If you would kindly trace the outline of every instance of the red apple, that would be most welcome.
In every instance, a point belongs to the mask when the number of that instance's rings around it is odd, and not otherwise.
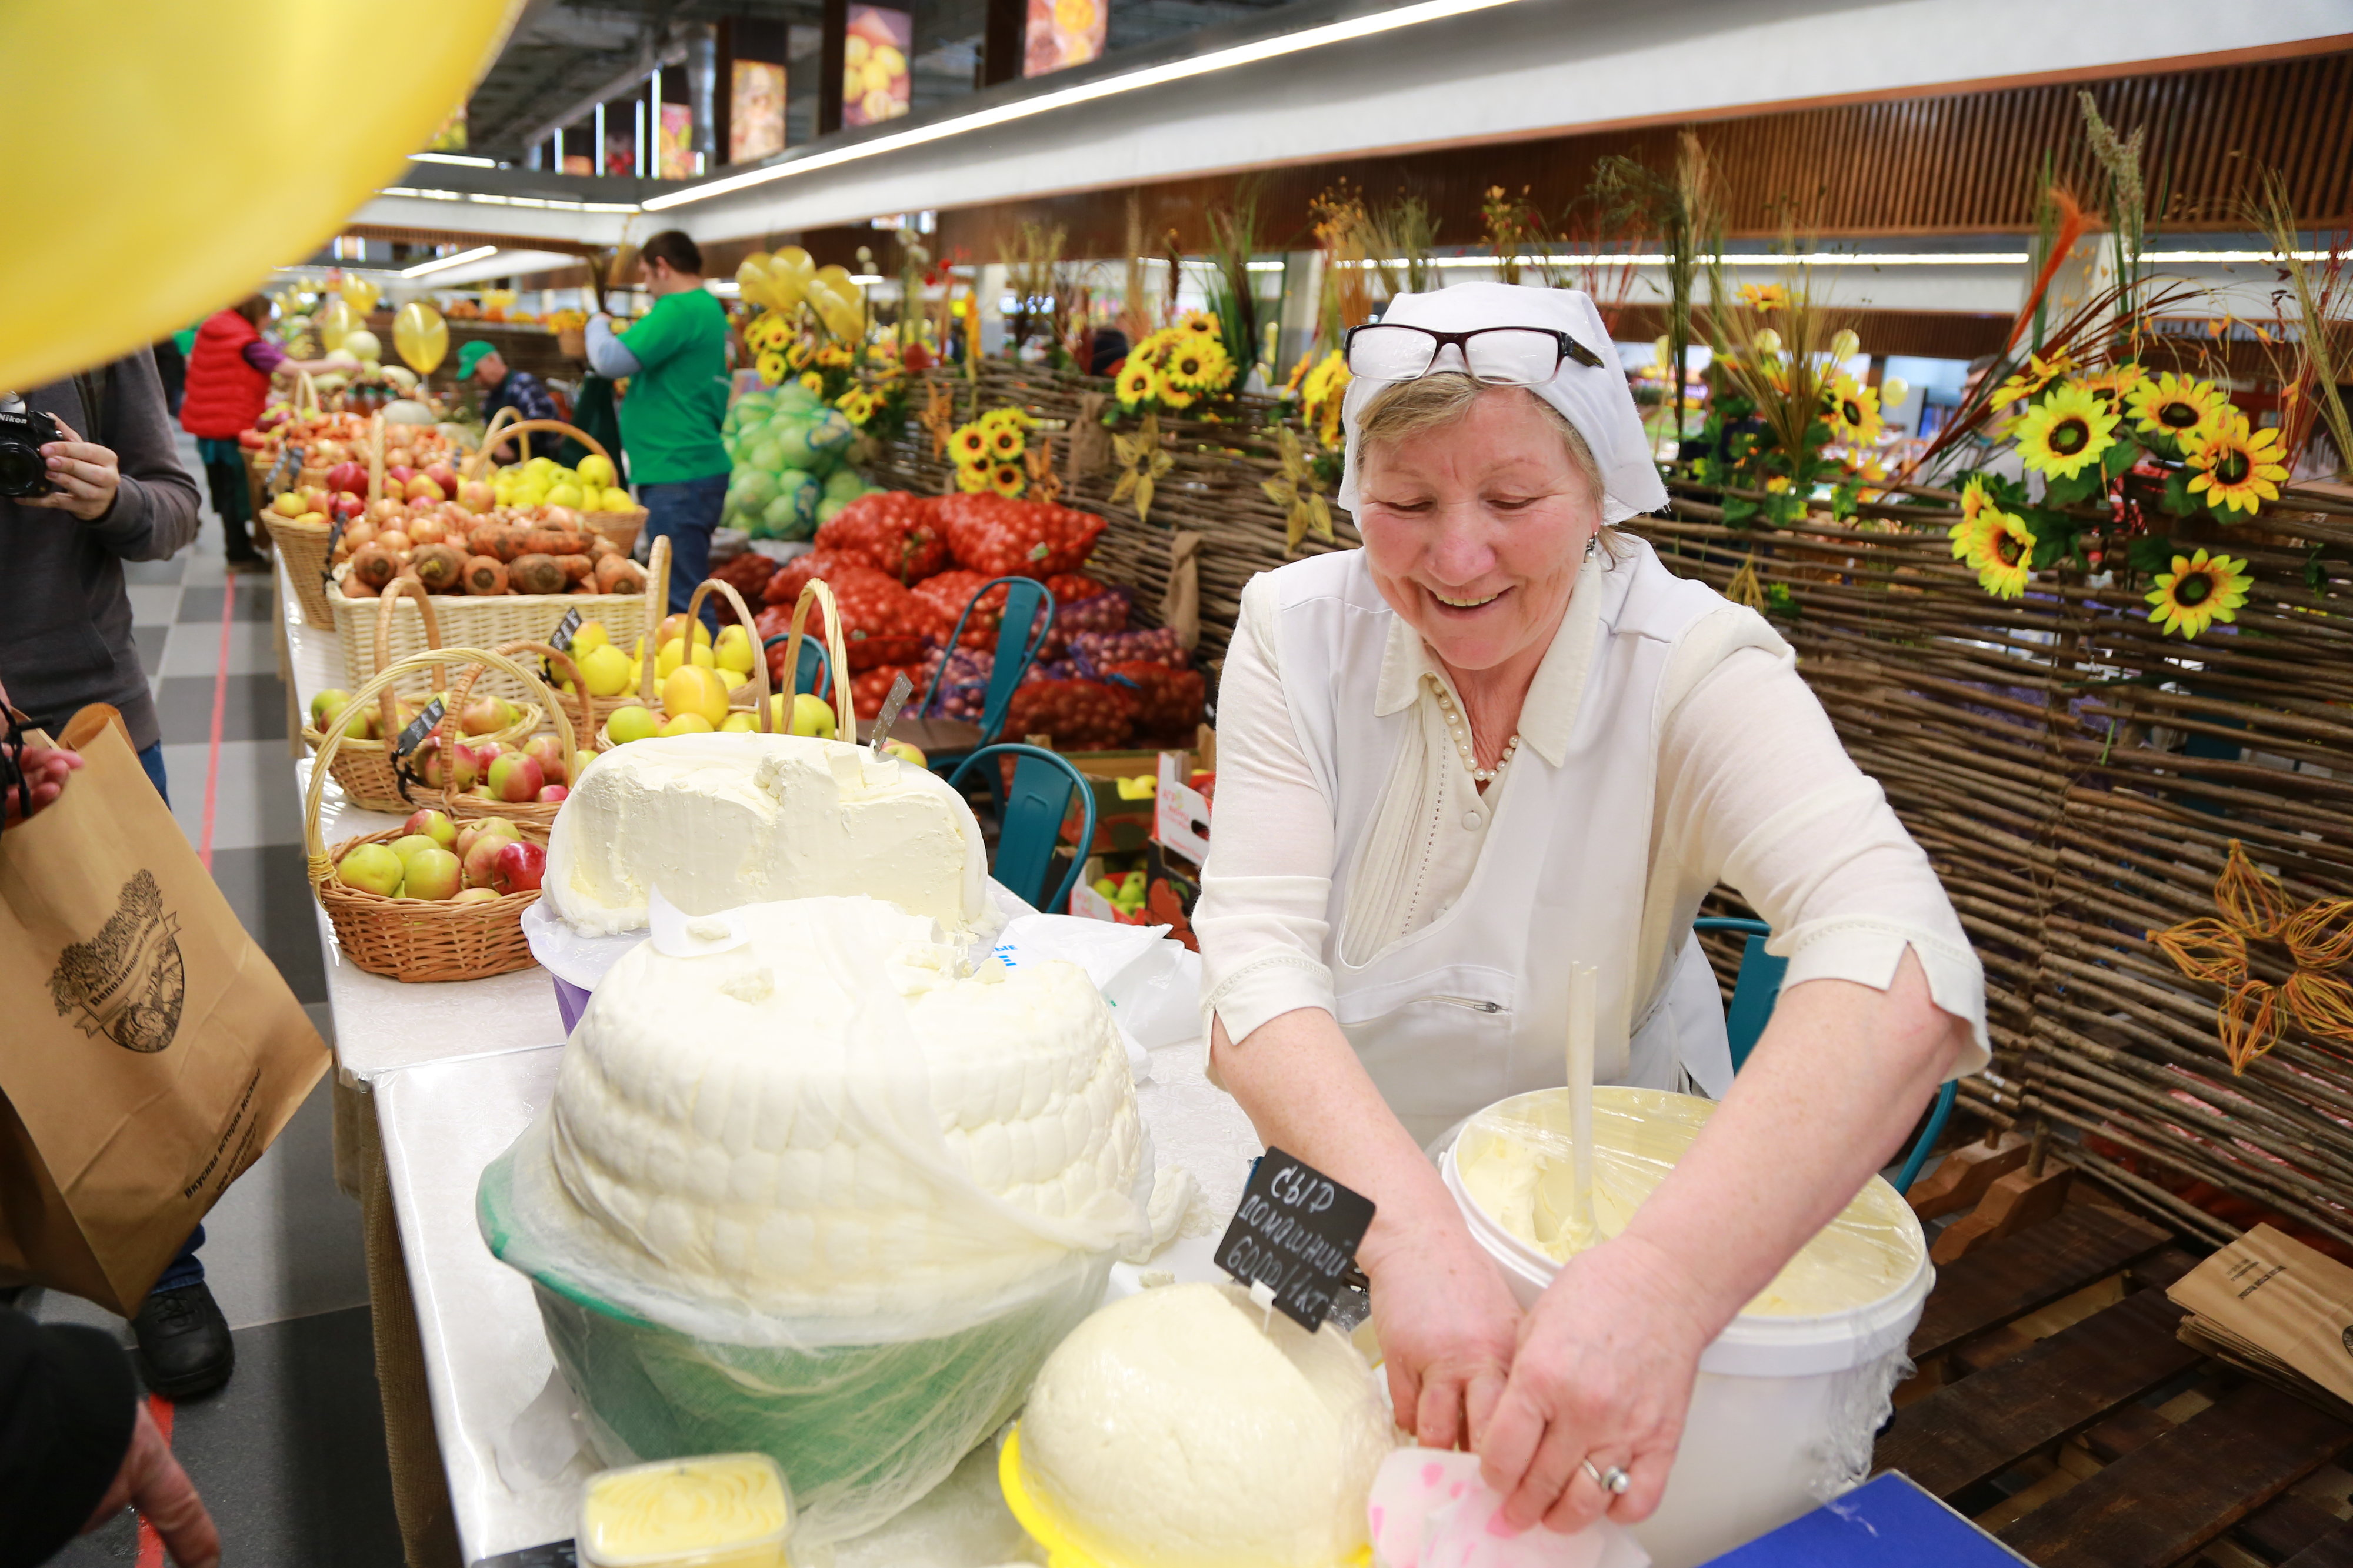
[[[546,782],[538,763],[527,755],[502,755],[491,763],[487,782],[494,798],[512,804],[528,803],[533,800]]]
[[[469,700],[458,716],[459,728],[469,736],[487,734],[506,727],[512,721],[507,704],[501,698],[482,694]]]
[[[490,512],[496,503],[494,491],[489,484],[477,480],[461,481],[457,493],[457,500],[469,513],[482,514]]]
[[[330,503],[328,489],[318,487],[307,487],[301,492],[305,511],[325,512]]]
[[[533,737],[524,746],[524,753],[539,764],[543,780],[550,785],[562,785],[569,783],[569,774],[563,746],[558,737],[543,732]]]
[[[452,849],[459,835],[455,823],[445,814],[438,809],[425,808],[413,813],[404,823],[404,835],[430,837],[443,849]]]
[[[530,841],[517,841],[501,845],[492,864],[491,886],[502,895],[534,890],[540,889],[544,869],[546,852],[543,846]]]
[[[448,493],[428,476],[419,475],[406,481],[403,487],[405,497],[411,501],[438,502],[446,499]]]
[[[361,496],[340,491],[330,497],[329,514],[334,520],[349,522],[364,514],[365,501]]]
[[[454,494],[459,488],[459,480],[455,471],[447,462],[434,461],[422,470],[426,477],[432,479],[447,493]]]
[[[385,471],[386,481],[403,486],[417,474],[417,470],[406,464],[396,464],[388,467]]]
[[[364,498],[369,478],[365,467],[355,461],[345,460],[335,464],[326,471],[325,483],[329,491],[347,493]]]
[[[495,860],[500,850],[515,840],[501,835],[483,834],[477,837],[472,845],[464,852],[462,863],[467,885],[474,887],[491,887]]]
[[[503,817],[490,817],[472,820],[460,829],[454,849],[462,858],[469,855],[474,845],[484,837],[512,840],[521,838],[520,830],[512,821]]]
[[[534,798],[541,803],[559,803],[568,797],[568,787],[563,784],[550,784],[543,786]]]

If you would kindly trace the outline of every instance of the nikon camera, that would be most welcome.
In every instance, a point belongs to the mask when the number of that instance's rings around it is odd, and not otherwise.
[[[63,438],[51,416],[29,411],[15,393],[0,393],[0,498],[19,499],[43,495],[53,489],[40,448],[43,445]]]

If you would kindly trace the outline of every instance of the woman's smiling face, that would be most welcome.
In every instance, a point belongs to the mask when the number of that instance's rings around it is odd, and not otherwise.
[[[1569,453],[1562,430],[1533,394],[1515,386],[1482,390],[1461,420],[1376,445],[1362,454],[1357,519],[1373,576],[1384,597],[1450,668],[1491,669],[1531,650],[1540,658],[1568,602],[1588,541],[1599,526],[1599,496]]]

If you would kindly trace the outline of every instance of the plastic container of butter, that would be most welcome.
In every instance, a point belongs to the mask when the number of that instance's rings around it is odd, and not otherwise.
[[[791,1500],[781,1468],[765,1453],[735,1453],[665,1460],[606,1470],[591,1478],[584,1489],[575,1547],[580,1568],[786,1568],[786,1545],[794,1521]]]

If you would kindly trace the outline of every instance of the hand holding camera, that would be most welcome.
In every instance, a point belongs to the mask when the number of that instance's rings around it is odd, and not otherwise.
[[[112,505],[121,480],[117,455],[110,448],[85,441],[61,419],[25,409],[20,402],[11,398],[0,400],[0,496],[27,506],[66,510],[85,521],[103,517]]]

